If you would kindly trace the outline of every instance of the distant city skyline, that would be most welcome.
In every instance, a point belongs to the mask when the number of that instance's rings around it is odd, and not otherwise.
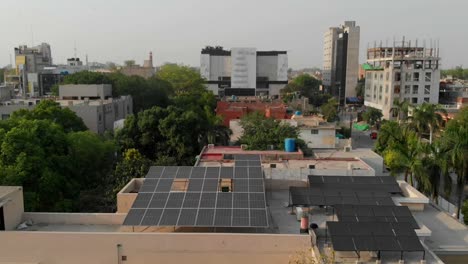
[[[114,0],[111,6],[107,0],[85,0],[77,2],[49,0],[40,1],[26,0],[19,3],[13,0],[2,0],[2,10],[9,10],[0,16],[0,34],[2,38],[0,45],[0,68],[10,63],[10,54],[14,63],[14,48],[20,45],[35,45],[45,42],[50,44],[54,63],[66,63],[66,59],[74,56],[75,42],[78,56],[84,61],[87,54],[90,62],[115,62],[121,64],[126,60],[134,60],[138,64],[142,64],[152,50],[155,66],[170,62],[200,66],[200,50],[207,45],[214,46],[219,45],[229,49],[233,47],[254,47],[260,50],[287,50],[290,68],[323,67],[323,35],[329,27],[343,24],[345,20],[353,20],[361,27],[360,63],[365,62],[367,46],[382,42],[391,45],[393,38],[400,40],[404,35],[408,41],[439,40],[443,68],[450,68],[459,65],[468,65],[468,53],[463,51],[468,45],[468,37],[465,33],[467,24],[464,13],[468,8],[468,2],[461,0],[442,1],[424,0],[381,2],[366,0],[355,1],[335,0],[318,2],[302,0],[288,1],[266,0],[248,1],[244,0],[234,1],[207,0],[199,2],[185,0],[163,1],[140,0],[133,2]]]

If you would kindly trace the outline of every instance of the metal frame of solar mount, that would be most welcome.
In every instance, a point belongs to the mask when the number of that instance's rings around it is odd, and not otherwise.
[[[390,195],[395,194],[401,194],[402,192],[398,184],[394,178],[390,176],[386,177],[354,176],[308,176],[309,187],[290,187],[290,204],[294,206],[298,205],[309,206],[331,206],[339,204],[364,205],[395,205]]]
[[[268,215],[266,206],[265,189],[263,173],[259,156],[245,155],[234,155],[235,161],[235,167],[190,167],[186,166],[164,167],[151,167],[139,192],[123,224],[127,226],[158,226],[201,227],[268,227]],[[187,191],[171,191],[172,185],[175,179],[187,179]],[[232,192],[219,192],[220,182],[224,179],[232,179]]]
[[[346,223],[342,222],[327,222],[327,228],[335,251],[351,251],[356,253],[359,259],[361,251],[378,251],[378,259],[380,259],[382,251],[387,251],[400,252],[400,258],[402,261],[404,252],[423,252],[423,259],[425,259],[425,250],[410,223],[369,222]]]

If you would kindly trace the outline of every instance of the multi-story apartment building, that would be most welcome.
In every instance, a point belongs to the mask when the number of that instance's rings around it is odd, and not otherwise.
[[[200,70],[201,74],[207,81],[207,88],[212,91],[215,95],[224,96],[238,95],[241,96],[250,96],[261,95],[274,96],[279,95],[280,91],[288,82],[287,72],[288,68],[288,62],[287,51],[257,51],[256,48],[233,48],[230,50],[225,50],[221,47],[207,47],[201,50],[201,61]]]
[[[37,73],[43,70],[44,68],[52,65],[52,61],[51,50],[50,45],[46,43],[41,44],[33,47],[27,47],[26,45],[22,45],[15,49],[16,76],[18,76],[19,82],[19,94],[23,96],[27,95],[36,96],[39,94],[37,81]]]
[[[397,116],[397,112],[391,113],[395,101],[401,101],[405,100],[414,105],[426,102],[431,103],[438,103],[440,74],[439,65],[439,52],[437,47],[424,48],[417,44],[412,46],[411,42],[407,42],[403,39],[402,43],[396,43],[390,47],[376,47],[367,49],[367,64],[364,66],[366,70],[365,97],[365,105],[373,107],[381,110],[385,119],[390,119]]]
[[[325,92],[330,94],[339,100],[342,105],[344,104],[347,97],[356,97],[356,88],[358,80],[359,64],[359,53],[360,31],[360,27],[356,25],[356,21],[345,21],[343,26],[337,27],[330,27],[324,35],[323,79],[322,79],[325,90]]]

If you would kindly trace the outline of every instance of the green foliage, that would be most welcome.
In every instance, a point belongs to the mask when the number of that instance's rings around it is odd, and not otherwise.
[[[25,195],[25,206],[28,211],[78,211],[84,208],[90,210],[81,200],[85,193],[92,190],[101,189],[105,185],[108,176],[112,170],[115,149],[112,141],[104,140],[92,132],[86,131],[81,119],[68,109],[63,109],[51,101],[43,101],[32,111],[25,110],[14,113],[11,119],[4,121],[0,121],[0,185],[18,185],[23,186]],[[95,204],[99,199],[95,198],[91,204]]]
[[[367,107],[365,112],[362,115],[363,120],[367,122],[367,123],[371,125],[375,125],[376,123],[380,122],[383,115],[381,110],[371,107]]]
[[[153,165],[153,162],[145,157],[135,149],[127,149],[123,155],[123,159],[117,164],[114,172],[113,183],[112,182],[113,189],[110,195],[110,198],[115,199],[117,193],[133,178],[141,178],[145,177],[148,172],[150,166]]]
[[[351,129],[348,127],[342,126],[340,130],[340,133],[346,138],[350,138],[351,136]]]
[[[0,83],[3,83],[4,81],[5,69],[4,68],[0,68]]]
[[[43,100],[32,110],[25,109],[21,109],[12,113],[11,118],[11,122],[15,122],[22,119],[33,120],[49,120],[61,126],[66,132],[77,131],[83,131],[88,130],[81,118],[77,116],[74,112],[67,108],[63,108],[57,103],[51,100]]]
[[[458,205],[460,209],[463,199],[463,189],[467,182],[468,174],[468,107],[464,107],[453,120],[450,120],[447,125],[445,130],[440,139],[440,151],[444,154],[444,158],[448,161],[448,166],[456,172],[457,176],[457,184],[459,197],[458,198]]]
[[[169,97],[172,93],[171,84],[165,81],[154,77],[147,79],[145,79],[139,76],[126,76],[120,73],[114,73],[108,74],[84,71],[65,76],[63,84],[111,84],[113,89],[113,96],[131,95],[133,100],[134,110],[136,112],[156,106],[166,107],[169,102]]]
[[[446,77],[450,75],[451,76],[458,79],[468,80],[468,69],[465,69],[461,67],[463,66],[458,66],[452,69],[444,70],[441,71],[441,75]]]
[[[327,103],[321,106],[321,111],[324,117],[328,122],[332,122],[337,120],[338,116],[338,111],[337,109],[338,105],[338,101],[334,98],[330,98]]]
[[[261,113],[256,112],[251,114],[247,115],[242,118],[240,123],[244,131],[244,132],[239,141],[242,144],[246,144],[249,150],[267,150],[272,144],[275,149],[284,149],[284,140],[287,138],[298,138],[299,134],[298,128],[271,118],[267,118]]]
[[[300,95],[309,98],[309,103],[317,107],[321,105],[327,101],[330,97],[329,95],[325,95],[321,93],[320,89],[321,81],[316,79],[308,74],[301,74],[294,79],[281,90],[281,95],[283,99],[287,102],[291,101],[294,97],[294,94],[298,93]]]
[[[465,225],[468,225],[468,200],[466,200],[463,204],[462,208],[462,212],[464,216],[464,221]]]
[[[188,66],[179,65],[175,64],[164,64],[158,71],[156,75],[159,79],[163,80],[171,84],[176,94],[197,91],[202,91],[206,89],[204,84],[204,80],[201,76],[199,72]]]
[[[414,129],[418,132],[419,136],[421,136],[425,133],[429,132],[430,136],[430,141],[432,144],[432,135],[435,129],[442,127],[443,119],[442,115],[447,115],[447,111],[439,105],[427,103],[424,103],[415,107],[414,107],[412,116],[407,118],[410,122],[410,127]]]

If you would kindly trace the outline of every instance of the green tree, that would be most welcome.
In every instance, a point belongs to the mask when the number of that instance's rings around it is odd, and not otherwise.
[[[414,128],[419,133],[417,134],[421,137],[423,133],[429,132],[429,139],[430,143],[432,143],[434,131],[442,126],[443,120],[442,114],[446,116],[448,112],[444,108],[439,105],[427,103],[422,103],[424,104],[414,107],[412,116],[408,117],[408,119],[410,122],[410,126]]]
[[[134,112],[138,112],[142,110],[157,106],[166,107],[169,103],[169,96],[173,93],[171,85],[169,82],[153,77],[147,80],[139,76],[126,76],[119,72],[108,74],[91,72],[87,71],[84,71],[68,75],[64,79],[63,84],[112,84],[113,96],[117,97],[125,95],[131,95],[133,100],[133,106]]]
[[[465,225],[468,225],[468,200],[464,202],[462,208],[462,212],[464,216],[464,221]]]
[[[206,89],[205,84],[205,80],[201,76],[199,72],[190,67],[182,65],[172,64],[165,64],[160,68],[156,74],[156,77],[167,82],[171,84],[174,90],[177,94],[189,92],[193,91],[202,90],[202,91]]]
[[[452,77],[464,80],[468,80],[468,69],[464,69],[462,66],[458,66],[456,67],[451,69],[443,70],[441,71],[441,75],[445,77],[449,76],[453,76]]]
[[[329,95],[324,95],[320,90],[321,81],[316,79],[308,74],[301,74],[295,78],[281,90],[281,95],[283,99],[287,102],[293,99],[294,95],[297,94],[309,98],[309,103],[317,107],[323,104],[329,99]]]
[[[67,152],[67,142],[65,134],[60,126],[48,120],[27,120],[23,119],[18,121],[17,125],[4,134],[0,147],[0,185],[18,185],[23,186],[24,191],[26,211],[72,211],[75,204],[75,200],[79,193],[77,182],[68,179],[66,176],[69,170]]]
[[[334,98],[330,98],[327,103],[321,106],[321,111],[323,115],[328,122],[332,122],[337,120],[338,116],[337,113],[338,113],[337,109],[338,105],[338,101]]]
[[[123,155],[123,159],[117,164],[113,173],[112,184],[113,188],[110,194],[110,199],[115,199],[116,195],[131,179],[136,178],[144,178],[148,172],[149,167],[155,163],[145,157],[135,149],[131,148],[126,150]]]
[[[3,83],[4,81],[5,69],[4,68],[0,68],[0,83]]]
[[[460,208],[463,202],[464,188],[467,182],[468,172],[468,107],[464,107],[454,119],[449,121],[445,130],[440,139],[440,144],[441,152],[445,153],[449,166],[456,172],[457,176],[458,198],[458,208]],[[460,209],[457,212],[457,217],[459,217]]]
[[[365,112],[362,115],[364,121],[371,125],[375,125],[376,123],[380,122],[383,115],[381,110],[371,107],[367,107]]]
[[[242,136],[240,137],[239,142],[247,145],[248,149],[253,150],[267,150],[270,146],[274,146],[275,149],[284,149],[284,140],[287,138],[294,138],[298,139],[299,135],[298,127],[293,127],[286,123],[282,123],[278,120],[271,118],[266,118],[262,113],[254,112],[256,113],[248,114],[241,119],[240,123],[244,131]],[[297,144],[302,144],[299,140]]]
[[[397,121],[400,122],[400,120],[405,120],[407,119],[410,105],[409,101],[405,100],[399,101],[401,100],[395,99],[394,103],[393,101],[393,106],[389,112],[396,113],[397,117]]]
[[[16,120],[22,119],[35,120],[49,120],[63,127],[65,132],[78,131],[83,131],[88,130],[81,118],[77,116],[74,112],[67,108],[63,108],[57,103],[52,100],[42,100],[35,108],[31,110],[25,109],[21,109],[12,113],[11,118],[13,123]]]

